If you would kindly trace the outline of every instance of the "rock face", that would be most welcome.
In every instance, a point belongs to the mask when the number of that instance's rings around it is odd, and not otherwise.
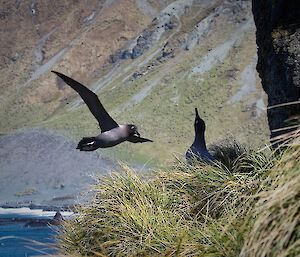
[[[171,8],[172,12],[166,8],[163,13],[154,18],[149,26],[132,42],[124,49],[122,49],[115,54],[110,56],[110,60],[113,64],[119,60],[126,59],[132,58],[130,59],[135,59],[142,55],[161,39],[162,35],[172,30],[178,26],[178,20],[176,11],[173,10],[176,10]],[[172,5],[176,6],[176,2]],[[181,0],[177,2],[182,2]]]
[[[286,1],[282,0],[272,1],[274,0],[252,0],[252,8],[257,29],[256,33],[258,50],[258,60],[257,69],[262,80],[262,84],[265,91],[268,95],[268,105],[271,106],[283,103],[291,102],[299,100],[300,96],[300,14],[299,1],[295,0]],[[268,110],[269,125],[271,132],[271,139],[279,135],[287,132],[289,130],[279,131],[274,130],[291,125],[291,119],[300,114],[300,104],[295,104],[271,109]]]

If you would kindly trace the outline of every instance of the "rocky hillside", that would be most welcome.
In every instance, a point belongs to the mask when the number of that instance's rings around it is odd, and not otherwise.
[[[78,1],[67,1],[44,1],[2,1],[1,26],[1,64],[1,120],[5,120],[9,117],[13,118],[1,124],[1,131],[5,133],[26,126],[34,126],[33,122],[39,123],[43,120],[47,120],[53,113],[64,104],[63,99],[70,95],[70,91],[65,92],[60,86],[55,87],[55,78],[49,74],[50,69],[56,69],[61,70],[72,75],[76,73],[83,82],[87,82],[98,74],[109,55],[124,45],[127,41],[141,31],[149,23],[149,18],[137,9],[134,1],[107,1]]]
[[[1,32],[0,63],[1,70],[0,81],[1,98],[0,107],[0,133],[12,135],[33,128],[46,129],[67,137],[76,142],[83,136],[94,135],[99,132],[97,123],[79,97],[52,74],[50,70],[56,70],[66,74],[85,84],[97,93],[104,105],[113,117],[120,123],[128,122],[137,124],[142,135],[153,139],[156,143],[140,145],[125,143],[114,148],[96,151],[104,157],[136,164],[157,164],[172,161],[174,153],[181,158],[193,139],[194,108],[197,107],[207,124],[207,143],[214,143],[229,136],[236,138],[240,142],[253,146],[262,146],[268,139],[265,99],[255,68],[257,60],[255,38],[255,27],[251,12],[251,1],[221,0],[99,0],[79,1],[75,0],[49,1],[26,0],[22,1],[2,1],[0,17]],[[14,155],[14,148],[5,148],[8,143],[3,139],[0,147]],[[17,140],[15,147],[31,143]],[[50,152],[57,148],[48,147]],[[43,140],[40,136],[35,140]],[[33,151],[41,151],[38,147]]]
[[[88,5],[83,1],[66,1],[42,2],[34,1],[2,1],[1,24],[1,107],[0,111],[1,125],[1,133],[5,134],[28,127],[44,127],[51,128],[72,136],[77,140],[83,135],[94,134],[98,132],[97,124],[76,95],[59,81],[49,71],[53,69],[67,74],[84,83],[97,92],[109,112],[120,122],[134,122],[139,125],[143,134],[155,139],[156,144],[141,146],[130,146],[130,149],[136,149],[149,160],[153,158],[170,156],[171,151],[182,153],[192,140],[192,130],[193,110],[196,105],[207,122],[209,143],[232,134],[243,142],[260,143],[266,136],[264,108],[264,97],[255,70],[257,58],[250,1],[195,1],[147,1],[143,0],[109,1],[89,1]],[[121,152],[130,145],[117,147],[113,152]]]

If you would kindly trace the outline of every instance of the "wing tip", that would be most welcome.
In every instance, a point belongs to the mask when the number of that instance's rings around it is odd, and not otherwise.
[[[55,74],[60,77],[66,76],[61,73],[53,70],[52,70],[50,71]]]

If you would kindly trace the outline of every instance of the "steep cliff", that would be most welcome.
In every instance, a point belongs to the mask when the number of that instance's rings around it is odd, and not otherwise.
[[[280,104],[297,101],[300,97],[300,14],[299,1],[295,0],[286,1],[282,0],[267,0],[263,1],[259,0],[252,0],[252,7],[257,30],[258,60],[257,69],[262,80],[262,84],[265,91],[268,95],[268,106],[269,104],[268,115],[269,125],[271,132],[271,139],[279,135],[290,131],[290,129],[279,130],[279,129],[293,125],[293,121],[296,116],[300,114],[300,104],[293,104],[277,107],[273,106]]]

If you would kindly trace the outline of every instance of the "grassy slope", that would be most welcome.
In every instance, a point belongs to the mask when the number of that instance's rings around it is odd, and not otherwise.
[[[200,77],[189,75],[192,68],[206,52],[205,50],[211,42],[200,46],[191,53],[182,51],[178,56],[166,63],[160,64],[157,68],[141,78],[128,84],[124,84],[122,80],[130,71],[108,85],[100,94],[100,98],[111,114],[120,122],[133,122],[139,125],[142,135],[155,139],[155,144],[135,145],[128,144],[119,146],[112,150],[105,151],[110,155],[117,152],[116,157],[121,158],[120,154],[128,149],[134,149],[144,155],[132,160],[141,162],[154,160],[159,162],[170,159],[173,153],[184,153],[193,139],[193,133],[194,107],[198,107],[207,124],[208,129],[207,136],[210,143],[225,138],[229,135],[234,135],[239,141],[256,146],[262,145],[268,137],[266,127],[266,121],[265,114],[257,118],[250,118],[250,111],[245,111],[247,107],[247,98],[235,104],[227,104],[228,99],[239,89],[239,84],[225,75],[233,67],[243,70],[256,51],[253,42],[253,32],[248,33],[240,48],[232,50],[222,64],[215,67]],[[88,111],[86,107],[82,107],[72,113],[58,115],[51,123],[54,128],[61,129],[66,126],[72,128],[76,136],[82,135],[81,131],[87,131],[86,134],[97,133],[97,127],[91,118],[87,124]],[[141,103],[122,109],[134,95],[158,77],[162,77],[160,81],[154,86],[147,97]],[[78,122],[74,120],[78,117],[84,117]],[[218,44],[212,39],[214,46]],[[134,156],[126,156],[127,160]],[[174,98],[179,99],[174,103]],[[110,101],[105,99],[115,99]]]
[[[64,223],[63,233],[60,237],[60,248],[63,253],[96,256],[241,256],[280,256],[297,257],[300,252],[299,200],[300,188],[300,159],[299,130],[296,141],[287,151],[280,156],[267,155],[263,152],[247,151],[243,153],[236,145],[222,148],[224,154],[236,152],[239,156],[227,166],[212,166],[200,164],[192,168],[183,163],[177,163],[168,169],[155,171],[147,177],[142,177],[126,166],[119,172],[107,177],[99,179],[99,184],[94,187],[95,196],[89,204],[80,208],[78,217]]]
[[[58,89],[55,76],[50,73],[50,69],[57,69],[71,75],[73,71],[80,76],[82,82],[87,83],[89,79],[99,73],[100,68],[106,62],[110,55],[125,45],[128,39],[133,37],[143,29],[149,22],[149,18],[138,11],[133,0],[128,0],[125,4],[123,1],[110,5],[109,1],[90,1],[88,6],[83,1],[73,4],[69,1],[62,1],[53,4],[43,3],[36,6],[36,18],[30,11],[31,1],[25,0],[17,8],[14,2],[7,2],[3,8],[10,14],[0,21],[4,28],[1,43],[1,51],[5,52],[4,61],[0,63],[4,68],[0,78],[1,101],[0,106],[1,134],[10,133],[19,129],[37,126],[55,113],[65,103],[64,99],[69,99],[73,94],[72,90],[66,89]],[[54,29],[52,35],[40,46],[44,53],[43,60],[38,62],[34,58],[41,38]],[[56,61],[54,65],[46,65],[54,55],[64,48],[68,48],[64,55]],[[27,84],[33,73],[44,65],[46,67],[39,77]],[[94,12],[94,20],[88,22],[84,20]],[[9,61],[16,53],[20,55],[19,60]],[[19,32],[11,34],[11,30]]]
[[[260,98],[262,93],[261,88],[243,98],[240,102],[233,104],[226,103],[240,88],[240,74],[255,55],[256,51],[253,27],[246,33],[241,43],[234,46],[224,60],[202,75],[191,75],[191,71],[211,49],[217,47],[229,38],[240,25],[228,18],[215,18],[213,29],[190,51],[183,50],[181,43],[186,36],[202,18],[209,14],[211,10],[202,11],[200,7],[195,6],[182,16],[177,27],[166,33],[158,43],[138,59],[123,61],[118,72],[112,74],[109,82],[97,92],[104,105],[115,119],[120,122],[131,122],[139,125],[142,135],[154,139],[155,144],[134,145],[128,143],[109,149],[98,151],[113,159],[142,164],[148,162],[155,164],[171,160],[174,153],[182,156],[193,140],[193,131],[194,107],[198,107],[207,124],[207,142],[212,143],[232,135],[241,142],[254,145],[255,147],[263,145],[268,139],[265,113],[259,117],[251,117],[251,101],[253,97]],[[55,78],[50,73],[46,73],[26,87],[16,91],[12,86],[7,92],[7,96],[0,113],[1,123],[1,133],[8,133],[12,131],[29,127],[45,127],[54,129],[78,141],[82,136],[98,134],[97,124],[84,105],[74,108],[70,108],[78,99],[74,99],[75,94],[67,88],[59,90],[54,86]],[[89,85],[106,73],[100,67],[109,54],[125,44],[126,40],[134,35],[149,23],[150,19],[137,12],[132,12],[134,1],[129,1],[130,5],[124,9],[121,3],[112,6],[91,25],[78,24],[77,32],[80,37],[73,43],[70,51],[56,64],[56,68]],[[175,50],[175,57],[154,65],[148,73],[140,78],[130,82],[124,83],[126,77],[154,62],[157,55],[142,67],[138,67],[150,54],[163,46],[167,40]],[[129,100],[150,85],[152,88],[147,96],[139,103],[133,105]],[[83,20],[92,10],[88,10],[80,16],[75,12],[67,19],[68,23],[78,19]],[[49,50],[56,41],[50,38],[45,47]],[[234,79],[227,74],[232,69],[236,69],[237,73]],[[59,28],[56,37],[61,41],[63,28]],[[123,23],[124,16],[129,11],[131,17]],[[125,28],[125,32],[119,33],[116,28]],[[134,26],[136,20],[140,21],[137,27]],[[110,32],[110,42],[103,40],[108,38]],[[115,68],[107,66],[106,71]],[[65,40],[70,40],[72,35]],[[96,58],[95,54],[101,56]],[[20,79],[18,84],[22,84]]]

